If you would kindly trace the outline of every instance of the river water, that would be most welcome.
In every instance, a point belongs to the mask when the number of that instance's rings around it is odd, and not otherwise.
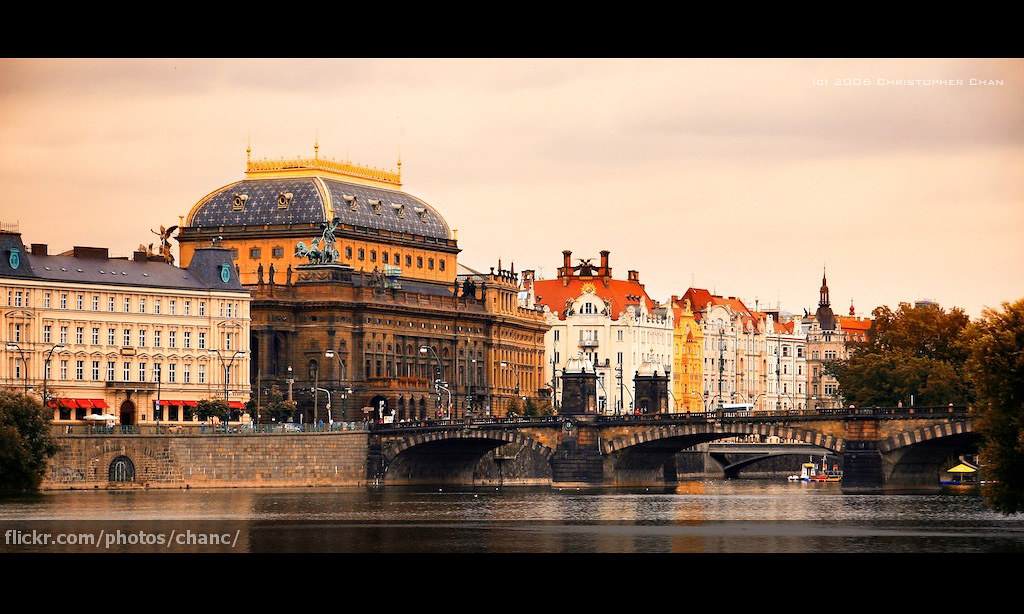
[[[908,553],[1024,553],[1024,516],[1003,516],[986,509],[977,491],[948,488],[943,491],[845,495],[837,484],[811,484],[749,479],[725,480],[706,479],[682,482],[666,489],[459,488],[356,488],[81,491],[52,491],[0,500],[0,552],[136,551],[410,553]]]

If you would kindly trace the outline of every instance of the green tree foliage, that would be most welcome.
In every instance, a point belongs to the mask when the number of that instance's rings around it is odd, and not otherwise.
[[[827,363],[824,370],[839,382],[839,391],[848,403],[860,406],[893,406],[899,403],[921,405],[968,404],[972,398],[972,388],[964,368],[968,352],[961,336],[971,320],[962,310],[955,307],[948,312],[934,305],[916,307],[903,302],[895,312],[885,305],[873,310],[873,322],[866,342],[852,344],[849,359]]]
[[[973,426],[983,437],[980,458],[984,480],[983,493],[989,506],[1005,514],[1024,512],[1024,298],[1013,303],[1004,303],[1001,310],[986,309],[981,319],[971,324],[965,332],[964,337],[969,352],[966,366],[975,387],[977,398],[972,419]]]
[[[522,416],[524,412],[524,408],[522,402],[518,397],[515,397],[510,400],[506,411],[506,415],[511,416],[513,415],[518,416]]]
[[[219,399],[211,400],[203,399],[197,402],[196,414],[200,420],[206,421],[212,417],[216,417],[223,422],[228,416],[228,406],[223,400]]]
[[[297,406],[296,402],[284,400],[284,396],[279,387],[275,385],[270,388],[268,395],[268,400],[264,407],[265,411],[271,418],[275,422],[287,422],[291,420],[294,415]]]
[[[20,392],[0,390],[0,492],[21,492],[37,489],[45,474],[47,459],[56,454],[59,448],[49,429],[50,412],[44,409],[39,401],[34,397]]]

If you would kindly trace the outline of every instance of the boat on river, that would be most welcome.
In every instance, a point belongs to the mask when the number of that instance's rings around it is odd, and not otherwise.
[[[833,464],[831,469],[829,469],[826,461],[826,457],[822,456],[820,465],[813,462],[813,458],[810,462],[802,463],[800,475],[788,475],[788,480],[794,482],[840,482],[842,478],[842,471],[838,470],[838,465]]]

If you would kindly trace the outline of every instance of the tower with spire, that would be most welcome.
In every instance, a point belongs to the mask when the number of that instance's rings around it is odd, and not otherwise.
[[[825,269],[823,266],[823,275],[818,308],[816,312],[816,315],[821,331],[830,331],[835,330],[835,317],[830,306],[829,291]]]

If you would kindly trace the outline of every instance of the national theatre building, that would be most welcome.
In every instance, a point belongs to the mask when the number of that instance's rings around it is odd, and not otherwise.
[[[548,327],[541,311],[518,305],[519,276],[512,270],[475,271],[459,265],[457,238],[436,207],[402,191],[400,174],[315,157],[289,160],[248,160],[245,177],[201,197],[181,223],[178,237],[182,266],[187,266],[196,249],[213,244],[231,251],[237,275],[252,294],[250,339],[252,398],[263,398],[273,386],[294,398],[303,421],[380,419],[384,421],[463,416],[468,410],[478,415],[504,415],[514,398],[550,399],[550,382],[544,379],[544,335]]]

